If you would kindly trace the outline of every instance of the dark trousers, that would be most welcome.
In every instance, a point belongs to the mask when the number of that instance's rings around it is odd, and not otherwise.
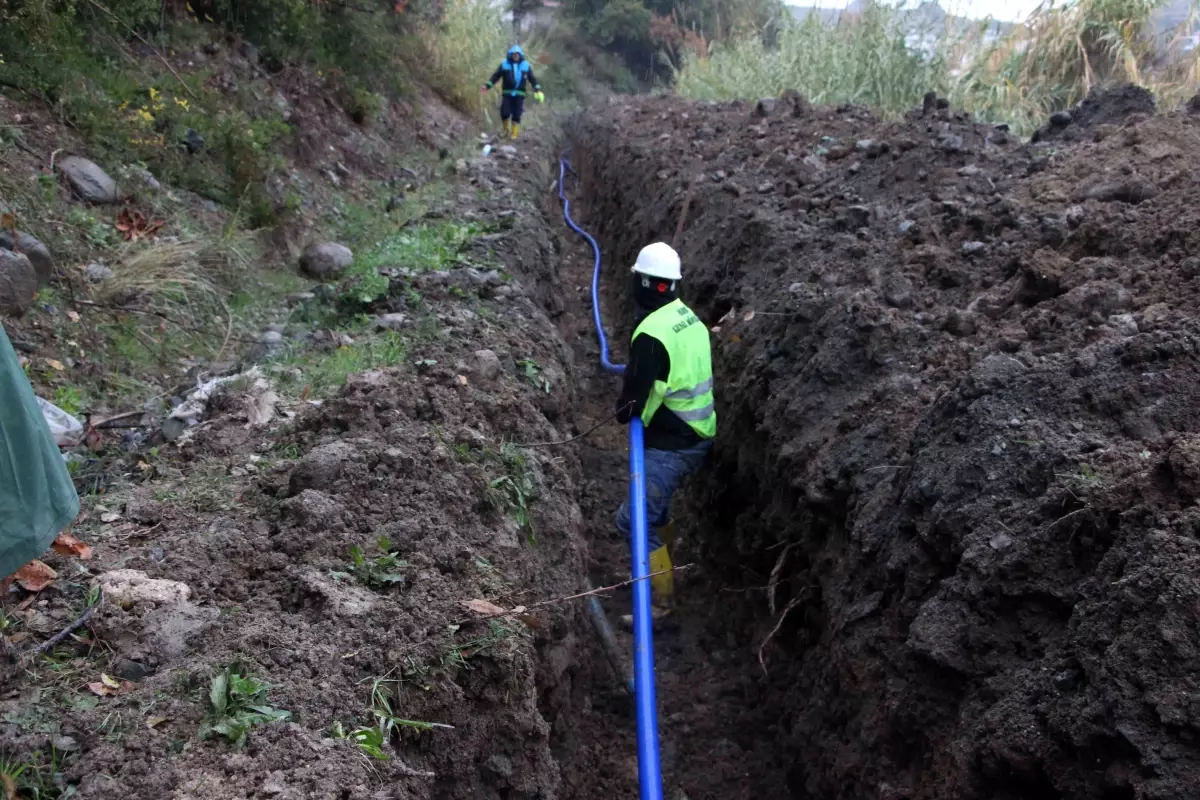
[[[500,114],[502,120],[508,120],[511,118],[513,122],[519,124],[523,114],[525,96],[514,96],[505,94],[502,99]]]
[[[670,522],[670,506],[672,498],[684,480],[701,467],[712,448],[712,441],[704,441],[691,448],[683,450],[660,450],[647,448],[644,452],[644,469],[646,514],[648,529],[649,553],[664,545],[656,529]],[[619,508],[616,517],[616,526],[621,533],[628,537],[631,530],[631,507],[627,498]]]

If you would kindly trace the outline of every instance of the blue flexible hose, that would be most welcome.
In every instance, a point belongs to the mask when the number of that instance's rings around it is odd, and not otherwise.
[[[634,690],[636,705],[637,751],[639,770],[639,788],[641,800],[663,800],[658,730],[657,705],[655,681],[651,589],[649,582],[648,528],[645,501],[644,432],[641,419],[633,419],[629,425],[631,526],[634,638]],[[559,197],[563,203],[564,217],[568,225],[588,242],[592,249],[594,258],[592,285],[593,318],[601,352],[601,364],[606,371],[619,374],[624,372],[625,366],[612,363],[600,312],[599,282],[601,265],[601,251],[595,239],[574,222],[569,213],[570,202],[565,193],[566,171],[573,170],[565,157],[560,160]]]
[[[565,193],[565,175],[568,170],[574,173],[568,160],[564,157],[560,159],[560,172],[558,186],[559,197],[562,202],[565,221],[574,231],[586,240],[592,249],[594,260],[591,293],[593,308],[593,320],[601,351],[601,365],[607,371],[618,374],[624,374],[625,365],[611,363],[608,341],[602,323],[599,300],[599,284],[601,265],[601,252],[598,244],[592,236],[575,223],[570,214],[570,202]]]

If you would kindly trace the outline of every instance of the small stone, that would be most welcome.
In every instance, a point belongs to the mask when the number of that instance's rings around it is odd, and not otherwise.
[[[775,186],[774,182],[768,181],[760,183],[756,188],[759,194],[765,194],[769,193],[774,190]]]
[[[973,177],[982,173],[981,168],[974,164],[973,164],[962,167],[958,170],[957,175],[964,177]]]
[[[0,249],[0,313],[16,316],[22,316],[32,307],[38,286],[37,273],[28,257],[8,250]]]
[[[55,752],[64,754],[78,751],[80,746],[76,739],[67,735],[60,734],[52,737],[51,742]]]
[[[986,244],[979,241],[972,241],[966,242],[962,245],[962,254],[969,257],[983,253],[986,249]]]
[[[915,234],[918,227],[916,222],[912,220],[902,220],[898,226],[898,232],[902,235],[908,235]]]
[[[408,315],[396,312],[381,315],[374,320],[374,325],[377,330],[399,330],[410,326],[409,322]]]
[[[1020,428],[1023,424],[1021,420],[1017,418],[1013,418],[1009,420],[1008,424],[1010,428]]]
[[[482,349],[474,352],[475,360],[475,372],[477,376],[486,381],[492,381],[499,377],[502,371],[502,365],[498,356],[494,351],[487,349]]]
[[[100,283],[113,277],[113,270],[105,265],[97,263],[91,263],[86,266],[84,270],[85,274],[89,281],[96,283]]]
[[[1049,121],[1052,128],[1056,128],[1060,129],[1069,126],[1073,120],[1072,115],[1067,111],[1059,111],[1052,114]]]
[[[58,168],[76,195],[84,201],[97,204],[109,204],[116,203],[119,197],[117,184],[106,172],[93,162],[81,157],[70,156],[59,162]]]
[[[268,360],[279,354],[285,347],[283,334],[279,331],[267,330],[260,334],[258,341],[251,348],[247,356],[250,361],[255,362]]]
[[[35,237],[22,231],[17,231],[15,243],[11,232],[6,230],[0,230],[0,248],[20,252],[28,258],[33,266],[39,282],[43,285],[50,282],[54,275],[56,267],[55,261],[47,246]]]
[[[1140,329],[1133,315],[1128,313],[1110,316],[1108,322],[1120,335],[1125,337],[1137,335]]]
[[[1080,205],[1074,205],[1067,208],[1064,216],[1067,223],[1072,229],[1077,228],[1081,225],[1086,217],[1086,210]]]
[[[856,142],[855,149],[864,154],[869,158],[876,158],[888,152],[890,148],[889,142],[883,140],[863,139]]]
[[[115,666],[113,670],[116,676],[125,680],[136,682],[142,680],[151,674],[151,670],[139,662],[127,659],[121,659]]]
[[[353,253],[349,248],[337,243],[309,244],[301,256],[300,265],[301,271],[316,278],[336,277],[353,263],[354,258]]]
[[[943,134],[939,139],[939,147],[944,151],[950,153],[957,153],[963,151],[965,144],[963,137],[957,134]]]
[[[295,292],[287,295],[286,300],[288,304],[293,306],[306,304],[315,301],[318,296],[312,292]]]
[[[760,117],[766,117],[774,113],[777,107],[778,101],[776,98],[763,98],[757,101],[755,109],[755,114]]]
[[[989,540],[989,545],[995,550],[1001,552],[1011,547],[1013,543],[1012,538],[1005,533],[998,533]]]
[[[180,143],[189,154],[195,154],[200,152],[204,149],[206,142],[202,135],[193,129],[188,127]]]

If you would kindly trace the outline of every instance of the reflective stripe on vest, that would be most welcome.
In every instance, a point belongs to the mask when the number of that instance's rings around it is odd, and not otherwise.
[[[667,351],[670,361],[670,372],[666,382],[656,380],[642,415],[643,424],[648,425],[659,408],[663,406],[690,425],[701,438],[710,439],[715,438],[717,421],[714,403],[710,340],[707,328],[681,300],[677,300],[649,314],[637,327],[632,336],[646,334],[660,341]]]

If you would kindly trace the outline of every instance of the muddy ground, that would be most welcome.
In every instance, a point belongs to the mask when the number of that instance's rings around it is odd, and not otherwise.
[[[1197,705],[1200,591],[1196,469],[1200,372],[1195,305],[1200,268],[1200,215],[1195,204],[1200,118],[1149,115],[1136,91],[1091,99],[1062,134],[1031,146],[937,106],[885,123],[859,107],[815,108],[785,99],[760,111],[744,103],[698,106],[666,98],[616,104],[579,122],[572,134],[583,183],[580,213],[614,265],[629,264],[644,243],[673,237],[691,182],[696,179],[681,245],[687,299],[713,328],[721,430],[712,464],[684,502],[689,558],[703,564],[685,589],[692,640],[708,645],[702,673],[687,678],[695,710],[668,689],[662,704],[680,709],[696,797],[913,798],[1186,798],[1200,781]],[[706,677],[717,679],[731,702],[708,705]]]

